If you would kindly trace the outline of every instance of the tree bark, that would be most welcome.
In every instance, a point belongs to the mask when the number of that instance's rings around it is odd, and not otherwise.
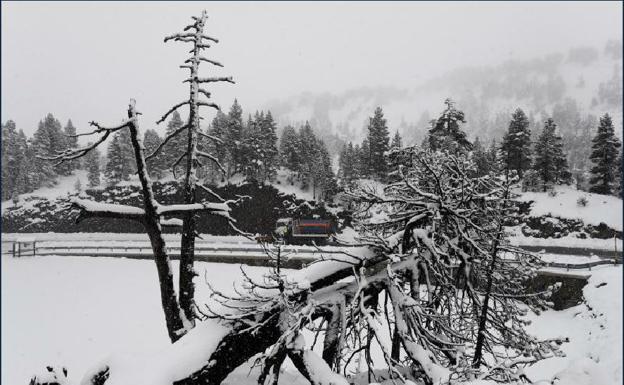
[[[141,141],[138,132],[138,126],[135,119],[133,119],[129,126],[130,134],[136,162],[138,176],[141,184],[145,215],[143,221],[143,225],[149,237],[153,252],[159,278],[161,301],[165,317],[168,334],[173,343],[183,335],[184,326],[173,282],[173,277],[165,242],[162,234],[159,214],[158,214],[151,181],[148,174]],[[129,111],[129,117],[135,118],[136,112],[131,104]]]
[[[199,125],[199,108],[198,103],[199,93],[198,72],[200,52],[201,37],[206,16],[204,12],[195,33],[195,40],[193,46],[193,61],[191,61],[189,110],[188,125],[188,134],[184,199],[184,204],[194,204],[196,200],[197,166],[198,162],[197,155],[197,149]],[[180,305],[188,320],[194,325],[195,314],[193,309],[195,288],[193,281],[195,276],[194,265],[194,251],[196,231],[196,222],[195,213],[191,212],[184,215],[182,232],[181,245],[180,267],[179,271]]]

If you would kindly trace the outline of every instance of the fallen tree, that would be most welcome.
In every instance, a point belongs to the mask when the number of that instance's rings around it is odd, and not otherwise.
[[[253,279],[242,269],[243,282],[232,295],[211,287],[211,298],[198,308],[204,316],[202,321],[168,349],[142,362],[120,360],[103,363],[84,377],[82,384],[219,384],[235,369],[247,362],[260,367],[259,384],[276,383],[283,364],[288,358],[311,384],[345,384],[365,372],[367,383],[388,379],[395,382],[433,384],[479,380],[509,383],[529,381],[521,368],[559,353],[560,340],[541,341],[524,332],[526,311],[538,311],[549,306],[545,299],[549,293],[525,293],[524,282],[536,273],[537,257],[507,245],[500,224],[505,216],[511,215],[508,203],[512,178],[471,176],[472,161],[468,158],[410,148],[403,151],[404,164],[399,171],[400,180],[378,191],[362,187],[348,193],[359,210],[357,215],[362,243],[369,245],[344,254],[320,259],[301,270],[288,274],[281,271],[279,262],[261,279]],[[302,336],[306,328],[323,335],[323,355],[317,355]],[[279,261],[285,258],[279,246],[268,246],[267,251]],[[373,362],[373,351],[379,352],[384,362]]]

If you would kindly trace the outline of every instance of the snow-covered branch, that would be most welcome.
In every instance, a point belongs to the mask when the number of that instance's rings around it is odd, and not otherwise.
[[[227,172],[223,165],[220,162],[216,157],[212,155],[201,151],[197,151],[197,155],[210,159],[213,163],[217,165],[217,166],[223,174],[226,174]]]
[[[183,83],[190,82],[204,83],[221,82],[228,82],[234,84],[235,84],[232,77],[213,77],[201,78],[197,77],[199,78],[189,78],[184,80]]]
[[[219,203],[207,202],[191,204],[163,205],[158,206],[157,211],[158,215],[163,215],[172,216],[184,214],[190,212],[207,212],[224,216],[229,216],[230,209],[229,205],[230,201]]]

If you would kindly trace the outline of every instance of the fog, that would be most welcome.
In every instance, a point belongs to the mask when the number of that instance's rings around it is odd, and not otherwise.
[[[115,123],[124,117],[128,98],[135,98],[143,116],[142,127],[150,127],[171,105],[184,99],[188,89],[182,82],[187,71],[178,68],[189,50],[184,44],[163,42],[164,36],[180,31],[194,15],[206,9],[210,15],[206,33],[221,40],[205,55],[224,64],[224,69],[204,68],[202,75],[232,75],[237,83],[212,86],[214,101],[227,109],[236,97],[247,112],[266,107],[277,107],[305,93],[344,95],[355,88],[408,90],[425,85],[435,88],[435,81],[456,68],[492,66],[511,60],[526,60],[581,46],[602,48],[608,39],[622,39],[622,5],[618,2],[509,2],[501,3],[431,2],[297,2],[242,3],[162,2],[2,2],[2,122],[12,118],[30,136],[40,120],[49,112],[64,123],[70,117],[81,132],[90,120]]]

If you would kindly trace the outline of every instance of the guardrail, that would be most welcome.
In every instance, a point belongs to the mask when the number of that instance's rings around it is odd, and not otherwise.
[[[613,258],[615,259],[607,259],[585,263],[573,264],[566,263],[548,262],[544,262],[544,267],[563,268],[567,270],[574,270],[587,269],[591,270],[592,267],[603,265],[616,265],[622,263],[622,259]]]
[[[87,245],[75,246],[38,245],[34,242],[13,242],[11,253],[14,257],[32,256],[41,255],[79,256],[90,255],[101,257],[123,257],[140,259],[150,257],[152,252],[151,246],[147,245],[116,246],[91,246]],[[225,247],[197,245],[195,249],[197,260],[209,262],[225,262],[232,261],[257,265],[266,262],[268,259],[262,247]],[[312,261],[322,254],[342,254],[343,250],[312,248],[290,247],[286,246],[281,249],[282,255],[295,260],[290,264],[295,268],[304,263]],[[559,268],[569,270],[581,270],[603,265],[614,265],[623,263],[621,258],[611,258],[585,263],[571,263],[543,262],[543,266],[547,268]],[[167,246],[168,252],[172,257],[179,257],[181,246]]]
[[[37,245],[34,241],[30,247],[22,242],[14,242],[10,253],[15,257],[29,256],[36,255],[64,255],[62,254],[80,255],[80,253],[94,253],[98,254],[105,253],[113,255],[124,255],[120,253],[143,254],[152,254],[152,247],[148,245],[143,246],[139,245],[123,246],[118,245],[112,246],[91,246],[87,245],[79,246],[44,246]],[[195,246],[195,252],[240,253],[248,254],[253,253],[265,254],[264,250],[261,246],[255,247],[233,247],[205,246]],[[286,247],[282,247],[281,251],[283,254],[298,255],[341,254],[345,251],[331,249],[327,250],[314,248]],[[181,246],[168,246],[167,250],[170,254],[175,255],[180,253]]]

